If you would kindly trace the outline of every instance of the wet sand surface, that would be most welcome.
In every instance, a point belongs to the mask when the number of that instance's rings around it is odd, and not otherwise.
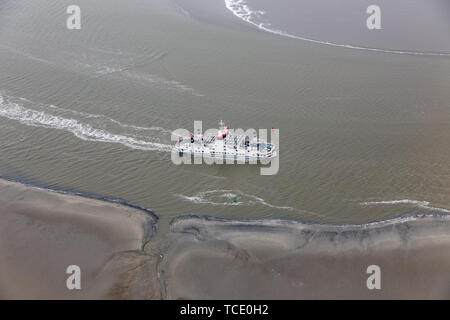
[[[152,291],[152,286],[147,284],[147,288],[142,288],[139,284],[133,285],[139,276],[139,272],[148,269],[151,257],[142,253],[143,245],[150,240],[156,228],[156,216],[127,206],[74,195],[56,193],[0,179],[0,299],[58,299],[143,297],[143,290]],[[66,281],[70,275],[65,273],[68,265],[78,265],[81,270],[81,290],[67,290]],[[152,270],[146,272],[146,277],[152,279]],[[128,272],[130,268],[135,269],[132,278]],[[130,286],[126,293],[119,288]],[[145,292],[145,296],[152,296],[153,292]]]
[[[57,193],[0,179],[0,298],[77,299],[95,298],[120,299],[342,299],[350,298],[363,299],[399,298],[404,299],[450,299],[450,215],[414,215],[360,225],[337,225],[309,224],[291,220],[229,220],[189,215],[176,218],[171,222],[170,232],[155,238],[157,218],[154,214],[125,205],[74,195]],[[73,264],[79,265],[82,271],[81,290],[68,290],[66,286],[66,267]],[[366,285],[368,265],[378,265],[381,271],[381,290],[369,290]]]
[[[258,221],[233,221],[191,216],[175,219],[172,224],[165,255],[161,268],[164,272],[167,299],[378,299],[385,298],[389,299],[450,298],[450,231],[448,218],[419,216],[357,226],[335,226],[304,224],[299,222],[274,220]],[[368,276],[366,268],[370,265],[379,265],[381,273],[381,290],[369,290],[366,284]]]

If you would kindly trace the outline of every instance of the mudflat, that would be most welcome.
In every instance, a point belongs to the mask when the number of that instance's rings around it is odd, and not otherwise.
[[[431,298],[450,299],[450,218],[445,216],[411,216],[362,225],[330,225],[308,224],[292,221],[270,220],[248,221],[234,221],[192,216],[176,218],[171,225],[171,232],[168,236],[161,268],[164,272],[167,298],[174,299],[344,299],[352,298],[357,299],[427,299]],[[373,264],[380,268],[381,289],[368,289],[366,280],[375,273],[366,269]]]
[[[0,179],[0,298],[9,299],[73,299],[96,298],[136,298],[149,297],[159,294],[158,281],[153,281],[151,285],[146,282],[144,288],[137,280],[141,271],[146,270],[146,278],[153,278],[149,265],[154,264],[154,259],[142,251],[144,245],[152,236],[156,228],[156,215],[124,205],[74,195],[57,193]],[[69,265],[79,266],[81,271],[81,290],[69,290],[65,284],[69,276],[66,272]],[[134,269],[133,275],[128,273],[128,269]],[[128,287],[125,293],[122,287]]]
[[[172,220],[169,232],[155,238],[157,216],[148,210],[137,208],[124,204],[46,190],[0,179],[0,298],[7,299],[227,299],[419,299],[450,299],[450,215],[412,215],[364,224],[333,225],[274,219],[246,220],[219,219],[206,216],[185,215]],[[69,290],[65,284],[69,275],[65,271],[70,264],[81,268],[81,290]],[[366,282],[375,275],[368,266],[379,266],[379,289],[369,289]]]

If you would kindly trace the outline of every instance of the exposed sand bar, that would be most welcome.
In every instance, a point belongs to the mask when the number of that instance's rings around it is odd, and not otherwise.
[[[74,195],[57,193],[0,179],[0,298],[7,299],[49,298],[62,299],[95,298],[160,298],[159,282],[153,279],[156,259],[142,251],[143,247],[156,230],[157,215],[125,205]],[[68,290],[66,286],[67,275],[66,268],[70,265],[78,265],[81,269],[81,290]],[[143,273],[149,281],[139,281]],[[127,270],[133,270],[132,274]]]
[[[165,296],[170,299],[257,299],[304,299],[327,298],[342,299],[347,298],[366,299],[389,298],[450,298],[450,216],[419,216],[396,219],[364,225],[342,226],[307,224],[291,221],[270,220],[254,221],[234,221],[192,216],[175,218],[171,226],[171,233],[161,245],[161,250],[165,252],[160,268],[165,276]],[[378,265],[381,269],[381,290],[368,290],[366,284],[369,275],[365,272],[369,265]]]
[[[429,298],[450,299],[450,215],[417,215],[361,225],[332,225],[310,224],[287,220],[256,220],[236,221],[194,216],[183,216],[173,220],[168,233],[149,243],[156,229],[157,217],[151,212],[123,204],[74,195],[54,192],[0,179],[0,298],[7,299],[49,298],[66,299],[101,298],[152,299],[280,299],[348,298],[365,299],[390,298]],[[66,286],[66,267],[74,264],[80,266],[82,271],[81,290],[68,290]],[[381,269],[381,290],[367,290],[368,265],[378,265]]]

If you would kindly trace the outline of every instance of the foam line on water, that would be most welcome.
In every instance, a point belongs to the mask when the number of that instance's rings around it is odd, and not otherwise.
[[[306,37],[293,35],[286,32],[286,31],[270,28],[270,23],[266,23],[258,22],[257,19],[264,15],[264,12],[260,10],[252,10],[245,0],[224,0],[226,8],[233,13],[236,17],[264,31],[274,34],[286,37],[318,44],[351,49],[386,53],[414,55],[450,57],[450,53],[421,52],[413,51],[406,51],[374,48],[357,46],[346,44],[340,44],[327,41],[323,41]]]
[[[146,140],[138,139],[130,135],[113,133],[103,129],[96,128],[89,124],[73,118],[69,118],[56,115],[43,111],[28,108],[18,103],[12,101],[6,96],[0,95],[0,116],[8,119],[17,121],[25,125],[32,126],[63,130],[71,133],[82,140],[89,141],[112,143],[122,144],[132,149],[145,150],[152,150],[166,152],[170,152],[173,146],[166,144],[158,143]]]
[[[51,61],[11,47],[0,44],[0,48],[5,49],[15,54],[36,62],[44,63],[55,67],[66,68],[83,73],[85,72],[96,77],[112,76],[119,74],[129,79],[142,83],[149,84],[159,89],[168,90],[172,90],[181,93],[187,93],[199,97],[205,96],[198,92],[193,88],[179,81],[155,74],[139,71],[137,67],[150,64],[163,58],[167,55],[166,52],[156,53],[150,55],[146,61],[138,63],[133,61],[127,64],[121,64],[119,60],[116,64],[111,64],[115,61],[105,61],[104,57],[97,57],[97,60],[91,61],[78,61],[77,59],[71,60],[71,63],[67,63],[67,59],[74,59],[70,56],[65,58],[65,60],[60,60]],[[105,53],[109,51],[97,49],[97,51]]]
[[[26,58],[30,60],[42,63],[49,65],[55,66],[55,63],[49,60],[47,60],[43,58],[35,56],[30,53],[29,53],[16,49],[15,48],[3,45],[0,45],[0,48],[2,48],[11,52],[15,54]]]
[[[448,209],[437,207],[430,206],[430,202],[426,201],[415,200],[405,199],[402,199],[398,200],[391,200],[377,201],[373,201],[361,202],[360,205],[365,206],[389,205],[410,205],[425,209],[427,210],[443,212],[446,213],[450,213],[450,210]]]
[[[241,205],[246,206],[260,205],[268,207],[275,209],[292,211],[302,213],[307,213],[318,217],[318,214],[311,212],[294,208],[295,207],[273,205],[267,202],[262,198],[255,195],[250,195],[238,190],[218,189],[220,190],[214,190],[202,191],[190,196],[178,194],[176,196],[190,202],[197,204],[206,204],[216,206],[237,206]],[[233,201],[236,199],[236,202]]]
[[[93,114],[88,113],[80,111],[73,110],[59,107],[54,105],[49,105],[49,109],[50,108],[73,114],[75,115],[79,115],[88,118],[102,118],[123,128],[129,128],[142,131],[159,131],[163,133],[169,134],[172,132],[171,131],[161,127],[157,126],[147,127],[139,126],[128,124],[123,123],[117,120],[111,118],[105,115]]]

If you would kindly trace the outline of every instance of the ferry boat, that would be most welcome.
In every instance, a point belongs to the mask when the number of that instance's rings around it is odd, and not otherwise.
[[[204,136],[201,134],[190,134],[179,139],[174,148],[174,152],[178,152],[180,156],[187,155],[212,159],[231,159],[243,162],[256,161],[264,159],[271,159],[277,157],[277,151],[274,145],[256,137],[250,137],[236,134],[226,126],[223,121],[219,121],[219,129],[216,134],[208,134]]]

